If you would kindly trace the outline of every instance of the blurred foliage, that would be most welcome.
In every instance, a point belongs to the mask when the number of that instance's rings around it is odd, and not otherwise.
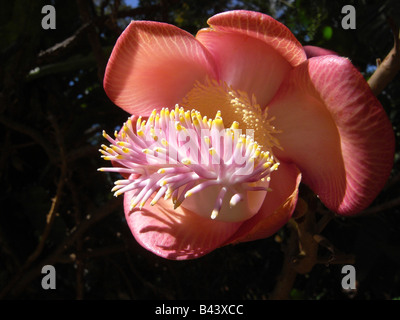
[[[127,114],[112,104],[104,93],[102,79],[107,58],[118,36],[131,19],[145,19],[172,23],[194,34],[198,29],[206,26],[207,18],[216,13],[232,9],[246,9],[260,11],[271,15],[287,25],[302,43],[326,47],[348,57],[367,78],[374,69],[376,58],[384,58],[394,43],[387,19],[390,15],[399,26],[400,2],[388,0],[374,1],[355,1],[251,0],[245,1],[141,0],[136,9],[118,0],[37,1],[15,0],[2,2],[0,14],[0,146],[0,297],[4,299],[266,299],[273,288],[282,264],[281,244],[285,242],[287,231],[284,227],[276,237],[222,248],[198,260],[176,262],[162,259],[147,251],[136,243],[125,223],[121,198],[113,199],[110,192],[113,176],[96,172],[97,168],[104,165],[97,150],[103,142],[102,129],[111,132],[126,120]],[[334,218],[322,234],[342,251],[355,254],[358,284],[357,292],[350,294],[343,292],[341,286],[341,265],[318,265],[309,274],[298,276],[291,294],[292,299],[394,299],[400,297],[400,255],[399,158],[397,153],[392,176],[387,186],[371,206],[373,213],[353,218]],[[399,124],[400,80],[398,75],[379,97],[392,122],[398,139],[400,130]],[[57,290],[41,289],[41,267],[46,264],[54,264],[57,271]],[[341,25],[341,8],[349,3],[355,6],[357,14],[357,30],[342,30]],[[41,8],[47,4],[55,5],[58,25],[55,30],[42,30],[41,25]]]

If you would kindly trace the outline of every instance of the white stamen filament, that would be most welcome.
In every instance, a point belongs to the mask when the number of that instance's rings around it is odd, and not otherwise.
[[[158,114],[155,109],[146,121],[139,117],[136,122],[136,126],[132,125],[133,117],[129,118],[120,131],[112,138],[104,132],[103,136],[111,143],[109,147],[102,145],[101,153],[103,158],[113,162],[113,167],[100,168],[99,171],[117,172],[129,177],[125,179],[116,181],[113,189],[114,195],[118,196],[129,191],[135,191],[131,203],[131,209],[137,206],[141,209],[152,196],[151,205],[155,205],[162,197],[167,199],[172,198],[175,209],[185,202],[187,198],[212,186],[218,186],[219,190],[214,207],[209,216],[213,219],[217,218],[223,205],[224,198],[229,192],[231,196],[229,204],[232,208],[244,199],[244,193],[250,191],[269,191],[268,187],[253,185],[260,181],[269,181],[271,173],[278,168],[279,163],[275,161],[271,151],[262,151],[262,147],[257,144],[250,135],[242,134],[236,121],[228,128],[224,127],[221,112],[217,112],[215,119],[208,119],[195,110],[187,111],[177,105],[174,110],[162,109]]]

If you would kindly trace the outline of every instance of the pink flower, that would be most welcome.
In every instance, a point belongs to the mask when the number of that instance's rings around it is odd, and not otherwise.
[[[107,66],[104,82],[105,91],[114,103],[132,115],[113,139],[105,133],[111,147],[103,146],[103,157],[115,166],[99,170],[119,172],[125,177],[115,183],[115,195],[124,194],[124,205],[127,221],[134,236],[141,245],[160,256],[172,259],[187,259],[199,257],[227,244],[259,239],[271,236],[289,220],[296,205],[300,180],[308,185],[330,210],[345,216],[354,215],[368,206],[381,190],[391,171],[394,152],[394,134],[390,123],[379,101],[375,98],[363,77],[346,58],[328,54],[307,59],[305,50],[286,27],[267,15],[246,11],[230,11],[213,16],[208,21],[210,28],[200,30],[195,37],[173,25],[147,21],[133,21],[118,39]],[[240,129],[250,135],[237,135]]]

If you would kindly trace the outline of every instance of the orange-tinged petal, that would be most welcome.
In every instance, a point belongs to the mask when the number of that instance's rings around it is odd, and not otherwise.
[[[351,215],[359,212],[369,205],[381,190],[389,175],[393,164],[394,146],[394,136],[391,124],[380,103],[372,93],[367,83],[348,59],[330,55],[312,58],[293,70],[281,87],[269,107],[269,114],[276,117],[274,124],[283,131],[278,137],[284,151],[277,150],[276,155],[279,159],[294,162],[302,172],[304,182],[310,186],[328,208],[340,214]]]
[[[265,106],[272,98],[278,89],[284,78],[292,68],[287,60],[272,47],[260,40],[244,34],[220,31],[215,31],[211,29],[199,31],[196,37],[212,54],[218,66],[219,79],[236,89],[247,93],[250,97],[255,96],[258,104]]]
[[[215,66],[211,56],[203,46],[190,34],[172,25],[157,22],[143,21],[133,21],[120,36],[114,48],[107,65],[104,81],[104,87],[107,94],[114,103],[131,114],[149,115],[154,108],[169,107],[174,107],[193,86],[196,81],[204,81],[207,77],[215,78]]]
[[[236,223],[216,221],[202,217],[186,209],[179,207],[174,210],[171,201],[161,199],[153,206],[146,204],[141,210],[135,209],[129,213],[130,201],[132,197],[132,192],[127,192],[124,197],[125,215],[129,226],[136,240],[145,248],[162,257],[170,259],[179,260],[191,259],[200,257],[223,245],[226,241],[240,226],[241,222]]]
[[[215,15],[208,20],[208,23],[214,31],[232,33],[246,35],[262,41],[266,44],[270,46],[281,55],[294,67],[306,60],[306,55],[302,46],[292,33],[286,26],[269,16],[258,12],[239,10],[235,10],[233,11],[229,11]]]
[[[273,190],[268,193],[260,210],[254,217],[244,222],[237,231],[226,243],[236,243],[240,242],[251,241],[268,237],[274,234],[288,222],[292,215],[298,199],[298,189],[301,179],[301,174],[295,165],[281,162],[278,170],[271,175],[271,179],[270,188]]]
[[[211,28],[203,29],[197,33],[196,38],[207,47],[214,57],[218,67],[219,80],[223,80],[236,89],[246,91],[250,96],[254,94],[260,106],[265,106],[271,99],[285,76],[291,68],[306,60],[306,56],[302,46],[286,26],[267,15],[261,13],[242,10],[237,10],[218,14],[207,20]]]

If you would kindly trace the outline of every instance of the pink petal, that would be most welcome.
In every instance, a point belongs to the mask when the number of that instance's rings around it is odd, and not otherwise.
[[[129,226],[136,240],[145,248],[162,257],[170,259],[181,260],[197,258],[206,254],[223,245],[228,238],[238,229],[241,223],[222,222],[204,218],[188,210],[181,207],[174,210],[172,206],[172,201],[160,199],[154,207],[148,204],[141,209],[129,213],[129,206],[132,192],[127,192],[124,197],[125,215]]]
[[[213,31],[246,35],[253,38],[260,40],[274,49],[281,55],[294,67],[306,60],[306,56],[302,46],[287,27],[269,16],[262,13],[242,10],[238,10],[234,11],[230,11],[218,14],[207,20]],[[246,49],[246,43],[243,44],[243,49]]]
[[[282,160],[294,162],[302,172],[304,182],[309,185],[329,209],[344,215],[352,215],[366,208],[379,193],[386,181],[392,168],[394,151],[394,136],[391,124],[381,105],[372,93],[365,80],[348,59],[330,55],[312,58],[293,70],[281,87],[270,106],[269,114],[276,117],[275,124],[277,128],[283,131],[278,138],[285,151],[276,151],[277,157]]]
[[[218,66],[219,79],[224,81],[235,89],[248,93],[250,97],[254,94],[259,104],[264,107],[272,98],[278,89],[284,78],[291,69],[290,64],[275,50],[270,46],[259,40],[240,33],[233,33],[202,30],[196,36],[199,41],[203,43],[212,54]]]
[[[234,243],[257,240],[271,236],[287,223],[291,217],[296,206],[298,195],[298,189],[301,179],[301,174],[295,165],[281,162],[278,170],[271,175],[271,180],[270,187],[273,191],[269,191],[259,212],[252,218],[244,222],[237,232],[226,242],[228,243]]]
[[[258,103],[263,106],[267,104],[275,93],[284,77],[290,69],[307,59],[305,53],[301,45],[287,27],[277,21],[271,17],[261,13],[241,10],[218,14],[207,20],[211,28],[201,30],[195,37],[204,44],[213,55],[219,68],[219,79],[224,80],[236,89],[245,91],[251,95],[255,94]]]
[[[338,56],[339,55],[335,52],[331,50],[315,46],[305,46],[303,47],[307,55],[307,57],[308,59],[312,57],[327,55],[334,55]]]
[[[203,46],[190,34],[172,25],[162,23],[146,21],[133,21],[120,36],[110,57],[106,70],[104,81],[104,87],[107,94],[114,103],[128,112],[143,115],[149,114],[154,108],[173,107],[179,102],[192,87],[196,80],[203,81],[207,77],[215,78],[215,66],[211,56]]]

